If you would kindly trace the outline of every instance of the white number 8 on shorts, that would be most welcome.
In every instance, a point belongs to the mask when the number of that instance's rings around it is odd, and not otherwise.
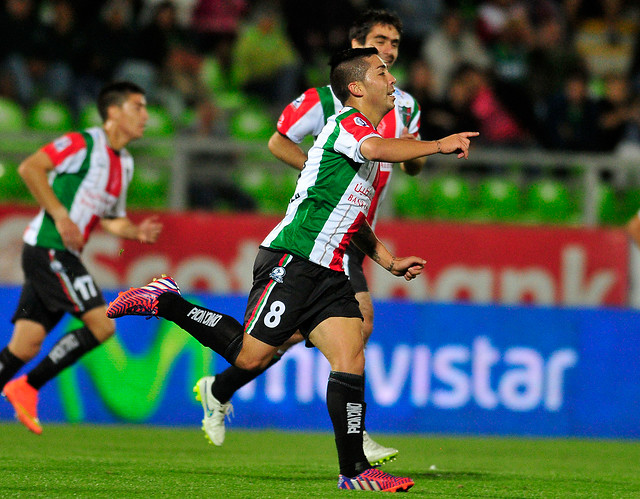
[[[278,326],[281,320],[281,316],[285,311],[286,308],[284,302],[277,300],[271,304],[269,312],[265,315],[264,320],[264,325],[270,328],[274,328]]]

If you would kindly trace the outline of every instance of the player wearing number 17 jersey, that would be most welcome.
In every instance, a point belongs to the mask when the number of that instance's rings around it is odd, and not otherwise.
[[[10,342],[0,353],[0,389],[14,408],[17,418],[35,434],[43,432],[37,416],[38,390],[48,381],[115,333],[114,323],[105,316],[106,306],[101,292],[79,257],[94,227],[100,222],[104,229],[120,237],[147,243],[156,242],[162,226],[153,216],[136,225],[126,215],[126,191],[133,174],[133,159],[125,148],[129,141],[142,137],[148,116],[144,90],[130,82],[117,82],[104,86],[98,98],[98,109],[105,124],[79,132],[70,132],[43,147],[21,163],[19,171],[28,187],[41,206],[41,210],[25,230],[22,263],[25,279],[17,309],[12,319],[15,325]],[[36,356],[44,339],[67,312],[83,321],[83,326],[64,335],[38,365],[24,376],[9,381],[27,361]]]

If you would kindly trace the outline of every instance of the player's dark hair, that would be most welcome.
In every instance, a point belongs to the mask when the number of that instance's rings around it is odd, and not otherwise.
[[[138,94],[145,95],[145,91],[139,86],[131,82],[125,81],[115,81],[107,84],[100,90],[97,101],[98,111],[103,122],[107,120],[108,114],[107,109],[112,105],[121,106],[128,99],[131,94]]]
[[[375,25],[389,25],[394,27],[402,37],[403,29],[402,22],[398,15],[392,11],[384,9],[368,9],[359,16],[352,24],[349,31],[349,40],[355,39],[359,44],[364,45],[367,37]]]
[[[330,81],[332,89],[338,99],[344,104],[350,95],[348,85],[355,81],[363,81],[369,66],[365,61],[366,58],[378,54],[378,50],[374,47],[368,47],[366,48],[351,48],[338,52],[331,57],[330,64],[331,68],[330,77]]]

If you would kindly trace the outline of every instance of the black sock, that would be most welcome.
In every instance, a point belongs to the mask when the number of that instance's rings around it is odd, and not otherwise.
[[[7,382],[12,379],[15,374],[24,366],[25,362],[24,362],[9,351],[8,347],[6,347],[0,351],[0,390],[1,392]]]
[[[352,478],[371,467],[364,454],[363,447],[363,433],[366,407],[364,400],[364,377],[360,375],[331,371],[327,387],[327,406],[333,424],[339,462],[340,474]]]
[[[224,403],[228,402],[236,391],[257,377],[282,358],[277,354],[265,368],[251,371],[246,370],[233,366],[229,367],[221,373],[216,374],[215,380],[211,387],[211,393],[220,403]]]
[[[56,376],[63,370],[77,361],[84,355],[99,345],[98,341],[88,328],[84,327],[68,333],[59,340],[50,351],[48,355],[27,375],[27,382],[36,389],[38,390],[47,382]]]
[[[213,350],[227,360],[230,364],[234,364],[237,357],[242,347],[244,328],[237,320],[232,317],[209,310],[205,308],[196,306],[186,300],[179,295],[172,293],[163,293],[158,298],[158,315],[175,323],[190,334],[203,345]]]

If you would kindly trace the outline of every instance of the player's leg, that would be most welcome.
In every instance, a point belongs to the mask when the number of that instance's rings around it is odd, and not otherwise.
[[[373,331],[374,319],[374,310],[371,296],[363,269],[364,253],[351,244],[346,251],[344,261],[345,269],[359,305],[360,311],[363,317],[362,328],[362,332],[364,344],[366,345]],[[378,466],[396,458],[399,452],[397,449],[381,445],[373,439],[365,429],[363,432],[363,445],[366,457],[373,466]]]
[[[29,361],[37,355],[46,336],[46,330],[40,323],[27,319],[19,319],[15,323],[11,339],[5,348],[0,351],[0,391],[2,391],[9,380]]]
[[[283,354],[292,346],[304,340],[300,333],[296,333],[283,345],[279,347],[268,365],[264,368],[251,371],[232,365],[214,376],[204,376],[198,380],[193,390],[196,394],[196,400],[201,402],[204,410],[203,429],[208,440],[216,446],[220,446],[224,443],[226,432],[225,419],[230,419],[233,414],[233,406],[230,400],[235,392],[256,378],[280,360]]]
[[[27,382],[39,391],[46,383],[55,377],[68,367],[74,364],[84,356],[112,336],[115,332],[115,326],[114,321],[105,317],[106,307],[104,304],[88,311],[79,317],[85,326],[68,332],[60,338],[41,362],[28,373]]]
[[[360,320],[346,317],[332,317],[321,322],[309,335],[309,339],[325,356],[330,363],[331,369],[327,387],[327,406],[333,425],[340,469],[338,488],[351,489],[385,491],[405,491],[414,485],[413,479],[405,477],[397,477],[371,467],[363,451],[363,436],[366,407],[364,400],[364,345],[362,339]]]

